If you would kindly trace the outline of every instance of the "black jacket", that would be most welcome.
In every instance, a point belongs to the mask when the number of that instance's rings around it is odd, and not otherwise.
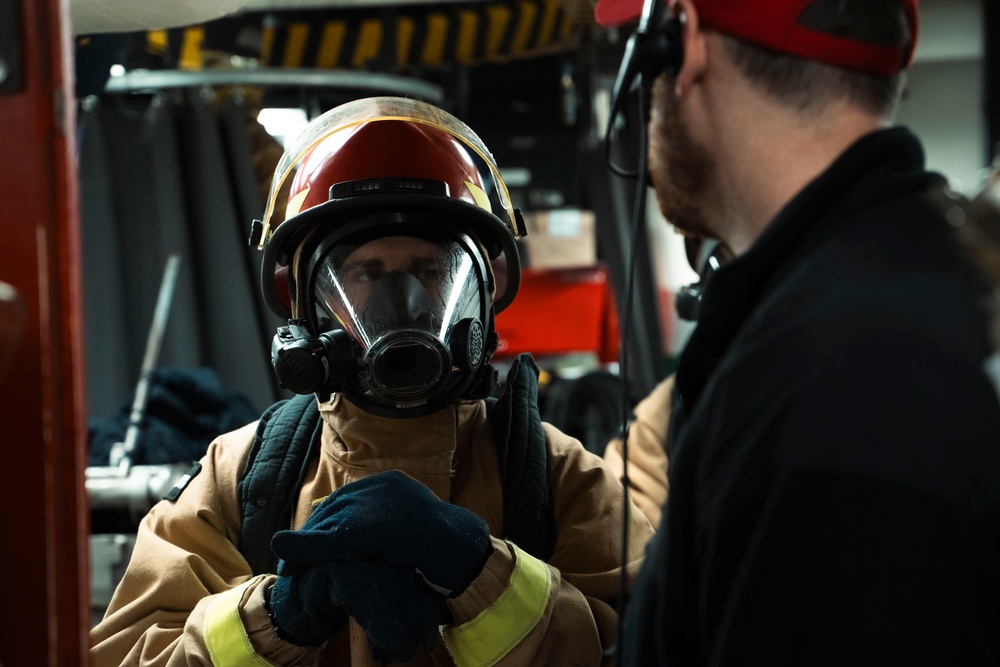
[[[943,186],[942,177],[924,171],[921,145],[909,131],[896,127],[863,137],[780,212],[750,250],[715,273],[707,285],[697,327],[684,351],[678,371],[671,439],[670,494],[664,519],[650,547],[626,620],[625,665],[1000,665],[1000,400],[983,363],[991,356],[985,288],[962,255],[951,228],[926,193]]]

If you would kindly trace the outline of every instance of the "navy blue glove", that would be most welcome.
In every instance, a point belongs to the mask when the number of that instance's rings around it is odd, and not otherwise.
[[[462,592],[481,571],[491,551],[489,530],[482,518],[469,510],[440,500],[425,486],[399,471],[386,471],[343,486],[317,506],[303,528],[297,531],[280,531],[272,538],[272,547],[278,556],[288,562],[300,565],[332,560],[349,561],[385,561],[404,568],[416,569],[436,590],[445,595],[455,596]]]
[[[267,593],[268,609],[278,635],[286,641],[302,646],[320,646],[347,624],[348,617],[341,602],[334,592],[333,580],[337,579],[339,574],[327,562],[292,572],[279,560],[279,577]]]
[[[413,573],[384,562],[355,563],[341,562],[325,562],[307,565],[295,565],[280,561],[278,579],[269,592],[269,608],[279,635],[287,641],[301,645],[319,645],[326,641],[346,623],[348,615],[354,617],[367,634],[373,655],[378,660],[390,658],[404,663],[415,655],[418,644],[432,650],[437,639],[442,610],[440,603],[425,592]]]

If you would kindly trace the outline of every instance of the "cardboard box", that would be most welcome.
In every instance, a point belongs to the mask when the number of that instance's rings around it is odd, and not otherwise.
[[[574,209],[555,209],[546,211],[525,213],[524,218],[528,233],[524,241],[526,257],[522,258],[526,266],[533,269],[553,269],[591,267],[597,264],[596,238],[594,213],[588,210]]]

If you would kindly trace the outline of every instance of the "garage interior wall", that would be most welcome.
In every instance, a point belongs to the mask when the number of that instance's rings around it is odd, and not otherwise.
[[[911,127],[924,142],[929,168],[943,172],[949,177],[952,188],[967,195],[973,194],[981,185],[991,158],[988,146],[986,115],[984,35],[984,0],[920,0],[920,37],[904,95],[897,117],[897,123]]]

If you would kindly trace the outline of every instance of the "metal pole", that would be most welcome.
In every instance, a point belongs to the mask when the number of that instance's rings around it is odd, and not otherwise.
[[[168,257],[160,287],[152,323],[148,336],[139,379],[136,389],[124,442],[113,446],[109,455],[110,465],[118,468],[123,476],[128,474],[131,463],[131,455],[135,447],[145,413],[149,389],[155,369],[175,287],[180,257],[178,253],[173,253]]]

